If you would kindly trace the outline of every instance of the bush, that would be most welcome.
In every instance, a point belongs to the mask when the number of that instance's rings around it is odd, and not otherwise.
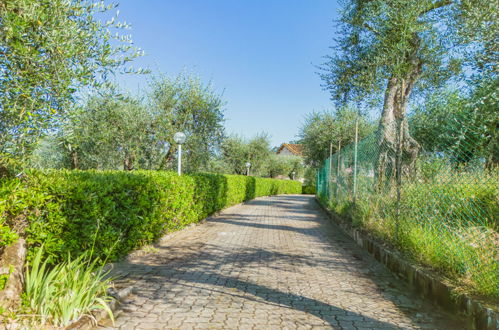
[[[302,186],[302,194],[310,194],[315,195],[316,193],[316,187],[312,185],[306,185]]]
[[[23,202],[24,196],[24,192],[18,179],[13,179],[3,178],[0,182],[0,255],[4,247],[8,246],[18,239],[18,235],[14,228],[15,227],[14,221],[19,225],[22,221],[22,214],[25,207]]]
[[[137,171],[132,172],[114,171],[30,171],[23,180],[1,182],[2,201],[0,208],[2,219],[0,223],[13,223],[22,218],[26,223],[26,233],[30,260],[36,252],[36,248],[44,244],[44,252],[52,265],[67,259],[68,253],[75,257],[92,248],[95,238],[94,256],[101,260],[115,260],[134,249],[154,241],[168,231],[176,230],[198,221],[215,212],[224,208],[256,197],[279,194],[299,194],[301,190],[301,183],[294,181],[231,175],[201,174],[179,176],[172,172]]]

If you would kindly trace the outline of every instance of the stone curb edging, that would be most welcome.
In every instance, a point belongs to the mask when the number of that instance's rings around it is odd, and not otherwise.
[[[85,330],[92,329],[104,320],[109,319],[109,316],[107,312],[103,310],[100,310],[93,313],[93,318],[88,316],[84,316],[74,323],[64,328],[64,330]],[[109,295],[115,299],[109,303],[109,307],[113,312],[116,311],[121,301],[131,294],[134,288],[133,286],[129,286],[118,291],[111,288],[109,291]]]
[[[479,302],[464,295],[455,296],[451,287],[447,285],[426,271],[418,268],[414,265],[406,261],[399,255],[389,250],[381,245],[334,214],[329,210],[316,198],[315,199],[318,205],[323,209],[330,219],[334,222],[361,247],[369,252],[375,259],[383,264],[392,272],[401,277],[412,286],[418,289],[422,294],[448,311],[461,314],[468,318],[472,329],[481,330],[494,330],[499,329],[499,315],[493,310],[484,306]]]

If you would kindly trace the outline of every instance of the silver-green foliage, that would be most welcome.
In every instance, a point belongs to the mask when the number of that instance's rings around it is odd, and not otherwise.
[[[267,168],[268,176],[274,178],[278,176],[283,176],[287,178],[293,179],[297,179],[302,177],[304,173],[304,167],[302,158],[298,156],[287,156],[272,154],[269,158],[267,164]]]
[[[115,16],[105,23],[96,17],[105,17],[116,5],[94,0],[2,0],[0,6],[0,93],[0,151],[18,154],[27,152],[27,147],[46,129],[54,125],[61,116],[71,109],[76,93],[84,87],[99,87],[107,81],[108,75],[119,70],[128,71],[123,65],[143,53],[134,47],[129,36],[119,33],[120,29],[128,28],[126,24],[117,21]]]
[[[43,167],[49,157],[46,153],[53,151],[58,153],[62,150],[63,154],[59,159],[61,164],[46,164],[53,168],[69,167],[83,169],[152,169],[176,169],[177,145],[172,138],[175,133],[181,131],[188,135],[183,149],[184,171],[190,172],[206,170],[209,159],[218,149],[224,135],[223,118],[223,103],[220,96],[214,92],[212,86],[203,84],[196,76],[182,74],[174,78],[162,77],[152,79],[150,92],[142,99],[121,94],[114,87],[88,97],[84,104],[67,116],[61,130],[52,139],[45,139],[39,143],[32,158],[35,167]]]
[[[74,111],[65,125],[60,139],[65,148],[66,156],[70,161],[72,168],[89,169],[128,169],[153,166],[152,162],[156,160],[161,150],[156,144],[153,128],[153,120],[152,115],[141,102],[131,97],[123,97],[110,92],[102,95],[90,97],[84,106]],[[141,164],[134,164],[139,160]]]
[[[413,172],[422,146],[412,137],[407,118],[407,108],[414,95],[423,97],[461,72],[463,63],[481,74],[483,70],[494,79],[493,68],[497,66],[497,28],[498,7],[496,1],[474,0],[420,0],[416,1],[398,0],[346,0],[342,11],[339,37],[331,55],[323,66],[321,75],[326,89],[330,91],[332,98],[340,104],[353,100],[366,104],[370,100],[382,107],[376,165],[377,186],[383,185],[385,180],[392,182],[404,172]]]
[[[332,144],[332,151],[336,152],[338,148],[354,141],[355,135],[355,123],[358,119],[358,129],[359,139],[373,131],[373,125],[367,120],[365,116],[359,115],[357,111],[347,108],[342,108],[335,113],[331,112],[314,112],[306,116],[305,121],[300,129],[300,141],[304,146],[304,155],[306,164],[315,167],[320,166],[329,155],[330,145]]]
[[[498,79],[484,78],[479,81],[470,95],[454,90],[438,90],[433,94],[422,104],[416,107],[409,117],[410,128],[412,134],[421,145],[425,152],[439,152],[452,159],[455,165],[463,165],[473,160],[484,159],[486,168],[493,169],[499,165],[499,154],[498,133],[499,121],[496,111],[498,104],[497,87]]]
[[[250,139],[246,139],[236,135],[230,136],[223,140],[221,147],[221,154],[219,158],[220,164],[219,168],[223,173],[240,174],[246,174],[246,167],[245,165],[248,161],[251,165],[250,170],[250,175],[267,176],[268,174],[268,163],[272,153],[271,151],[269,137],[267,134],[263,133],[257,135]]]
[[[177,145],[172,138],[175,133],[181,131],[187,135],[187,139],[183,147],[185,162],[185,171],[192,172],[202,170],[206,170],[206,166],[212,154],[217,151],[225,134],[224,123],[224,104],[221,96],[216,92],[211,84],[205,84],[197,77],[191,74],[182,73],[175,77],[160,76],[152,79],[148,98],[149,108],[152,113],[153,121],[152,126],[155,139],[161,143],[166,143],[168,148],[164,156],[160,167],[164,169],[171,169],[175,168]]]
[[[366,98],[383,96],[380,92],[388,91],[387,82],[392,79],[398,79],[394,84],[401,85],[408,95],[400,95],[401,100],[407,97],[415,86],[423,90],[439,84],[458,72],[461,62],[467,59],[462,53],[456,51],[468,47],[470,58],[476,58],[480,50],[488,49],[487,61],[497,60],[492,51],[493,40],[497,37],[497,29],[488,30],[497,26],[498,9],[497,1],[473,0],[421,0],[417,1],[397,0],[392,1],[376,0],[371,1],[359,0],[349,0],[344,2],[341,18],[341,34],[337,40],[338,45],[323,67],[322,77],[326,88],[331,91],[332,98],[340,102],[349,98]]]

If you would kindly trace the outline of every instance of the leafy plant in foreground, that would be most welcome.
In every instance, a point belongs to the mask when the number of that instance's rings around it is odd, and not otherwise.
[[[107,290],[110,286],[111,280],[103,267],[98,265],[96,260],[90,261],[89,254],[85,253],[74,259],[70,257],[65,261],[50,268],[46,259],[42,262],[43,246],[37,252],[26,272],[25,283],[24,303],[30,313],[36,315],[36,322],[42,324],[50,324],[56,326],[65,326],[75,321],[84,315],[92,317],[90,312],[101,309],[105,310],[114,322],[113,315],[108,303],[111,299],[107,294]]]

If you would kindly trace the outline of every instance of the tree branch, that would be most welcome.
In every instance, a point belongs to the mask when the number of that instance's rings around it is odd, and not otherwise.
[[[374,28],[368,24],[366,23],[365,22],[363,26],[370,31],[377,35],[381,34],[378,32],[380,31],[378,31]]]
[[[427,13],[445,6],[452,4],[453,1],[451,0],[439,0],[423,11],[421,12],[420,16],[427,14]]]

